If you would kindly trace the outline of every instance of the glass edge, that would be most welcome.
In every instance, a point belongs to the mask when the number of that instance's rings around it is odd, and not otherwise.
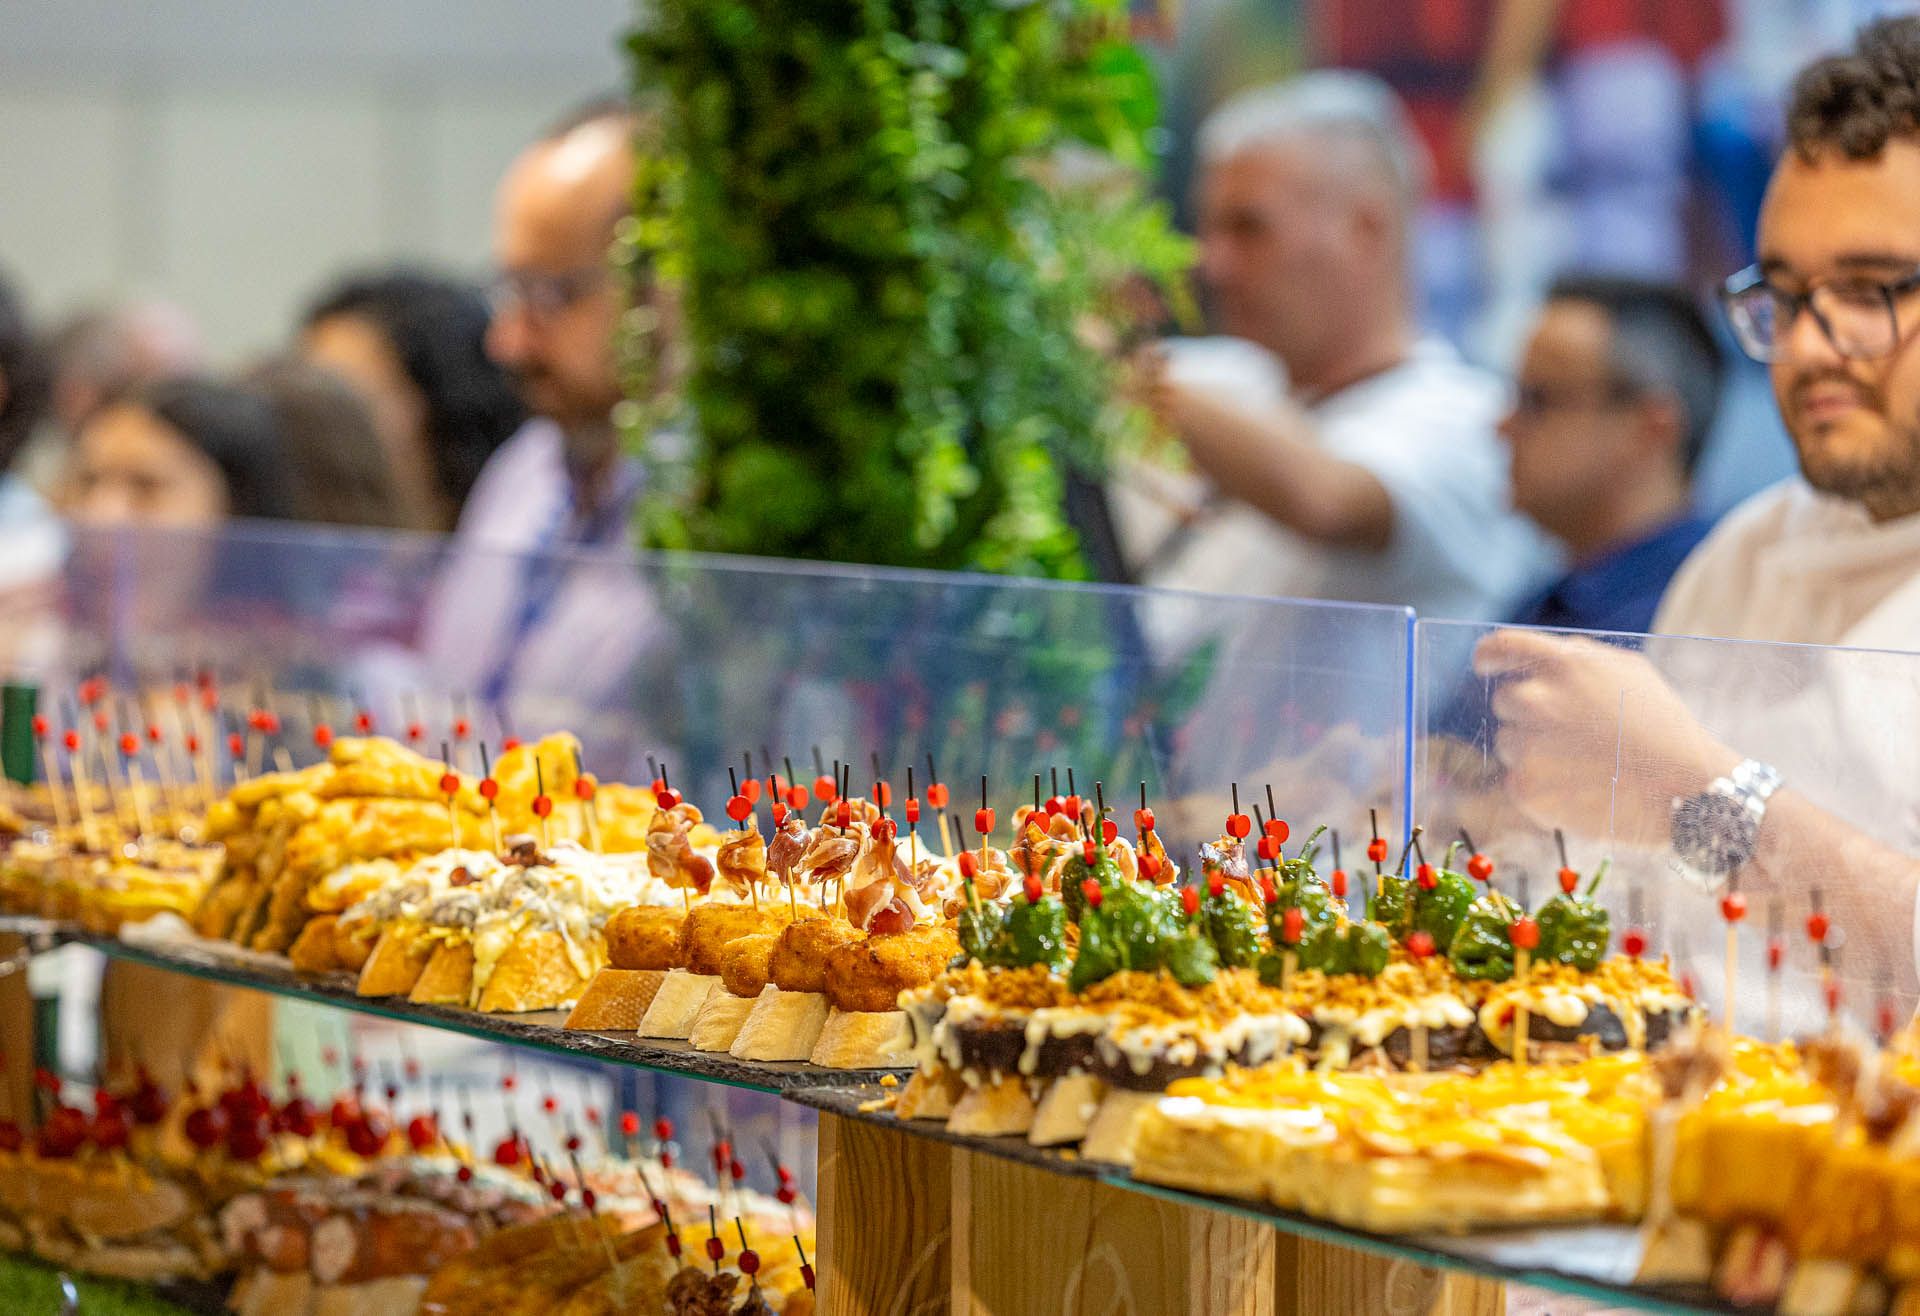
[[[156,950],[130,945],[112,937],[66,936],[60,944],[86,946],[113,958],[208,981],[266,992],[273,995],[469,1037],[499,1045],[533,1050],[612,1067],[640,1070],[669,1077],[776,1095],[783,1094],[781,1086],[751,1083],[664,1065],[651,1064],[628,1056],[605,1054],[567,1046],[541,1037],[510,1033],[488,1027],[481,1015],[470,1025],[451,1019],[418,1014],[375,997],[346,999],[316,987],[251,975],[241,968],[226,969],[178,960]]]
[[[1417,1242],[1352,1230],[1337,1224],[1283,1213],[1252,1203],[1211,1197],[1136,1179],[1117,1171],[1100,1176],[1103,1184],[1191,1207],[1214,1210],[1301,1237],[1392,1258],[1409,1260],[1434,1269],[1470,1273],[1511,1283],[1605,1302],[1613,1307],[1686,1316],[1726,1310],[1718,1304],[1701,1304],[1679,1297],[1555,1271],[1507,1266],[1486,1258],[1447,1250],[1423,1239]]]

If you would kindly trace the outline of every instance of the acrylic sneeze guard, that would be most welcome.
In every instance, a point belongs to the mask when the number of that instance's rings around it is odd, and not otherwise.
[[[815,757],[848,762],[855,792],[869,793],[876,768],[902,796],[909,764],[924,792],[929,753],[951,791],[950,810],[970,831],[984,773],[1005,837],[1012,809],[1071,770],[1084,797],[1100,782],[1116,818],[1128,831],[1142,781],[1177,858],[1220,831],[1235,782],[1245,809],[1272,799],[1300,836],[1323,822],[1361,849],[1371,808],[1390,838],[1404,831],[1412,614],[1402,609],[718,557],[614,553],[521,555],[457,548],[437,537],[252,524],[211,535],[156,531],[79,531],[57,602],[14,633],[0,669],[42,684],[43,710],[64,726],[77,680],[97,672],[110,678],[115,719],[158,704],[181,683],[209,674],[237,712],[270,700],[283,728],[273,747],[300,764],[316,758],[309,728],[323,719],[344,735],[361,709],[388,735],[420,722],[419,749],[436,758],[462,718],[478,740],[573,730],[586,745],[586,767],[606,779],[646,781],[649,757],[668,766],[673,784],[713,815],[729,793],[728,773],[790,764],[802,782],[816,775]],[[453,747],[465,771],[479,766],[473,741]]]
[[[1702,742],[1731,763],[1744,756],[1773,766],[1789,791],[1828,814],[1840,846],[1795,841],[1775,825],[1762,852],[1768,862],[1735,875],[1748,909],[1738,928],[1737,1021],[1751,1035],[1816,1033],[1827,1022],[1823,974],[1838,978],[1844,1015],[1864,1029],[1907,1020],[1914,1007],[1913,895],[1906,865],[1920,846],[1920,656],[1904,653],[1694,638],[1580,634],[1422,620],[1416,625],[1415,816],[1440,850],[1464,828],[1500,865],[1494,881],[1511,891],[1525,880],[1536,903],[1553,893],[1559,861],[1552,829],[1562,829],[1572,865],[1586,874],[1611,861],[1598,895],[1611,910],[1616,945],[1636,912],[1654,953],[1670,953],[1716,1016],[1724,1007],[1727,955],[1721,889],[1682,862],[1671,843],[1674,799],[1707,788],[1708,781],[1677,767]],[[1535,680],[1520,696],[1554,700],[1551,717],[1501,721],[1502,689]],[[1833,923],[1827,964],[1803,930],[1816,897]],[[1860,862],[1850,836],[1886,847],[1892,862]],[[1778,972],[1768,969],[1768,944],[1777,938],[1782,952]]]

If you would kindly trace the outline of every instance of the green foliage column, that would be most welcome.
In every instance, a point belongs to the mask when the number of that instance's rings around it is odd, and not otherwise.
[[[1077,188],[1060,181],[1064,148],[1091,146],[1113,175],[1142,168],[1155,107],[1150,74],[1123,36],[1123,8],[1111,0],[1016,3],[964,0],[655,0],[630,42],[638,88],[662,107],[661,147],[643,160],[632,258],[681,291],[692,367],[684,388],[695,441],[669,465],[663,446],[637,441],[656,467],[640,530],[651,545],[779,556],[1057,575],[1081,573],[1077,542],[1061,513],[1062,461],[1097,464],[1133,423],[1113,399],[1113,366],[1089,341],[1088,324],[1111,320],[1111,293],[1127,274],[1167,275],[1186,259],[1161,210],[1138,201],[1138,187]]]

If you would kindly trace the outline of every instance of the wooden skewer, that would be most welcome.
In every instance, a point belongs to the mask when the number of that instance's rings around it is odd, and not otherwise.
[[[89,851],[99,852],[101,845],[97,819],[92,808],[91,787],[85,767],[85,754],[77,738],[77,733],[69,732],[75,739],[68,742],[69,746],[68,761],[76,795],[76,801],[81,820],[84,841]]]
[[[139,837],[143,838],[153,833],[153,831],[144,796],[144,779],[137,764],[129,762],[126,769],[128,778],[128,792],[131,798]]]
[[[56,827],[59,833],[65,834],[69,831],[70,823],[55,757],[50,742],[43,738],[40,745],[43,764],[55,817]]]

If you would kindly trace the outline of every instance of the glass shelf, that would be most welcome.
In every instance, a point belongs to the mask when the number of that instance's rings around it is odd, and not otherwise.
[[[0,920],[0,932],[25,931],[27,924],[54,930],[51,940],[91,947],[111,957],[228,985],[259,990],[290,999],[313,1002],[399,1022],[453,1032],[485,1041],[775,1094],[799,1088],[872,1079],[877,1071],[834,1071],[800,1063],[735,1061],[724,1053],[698,1052],[682,1042],[642,1039],[631,1033],[567,1030],[564,1011],[495,1016],[448,1006],[417,1005],[400,998],[359,996],[351,974],[305,975],[295,972],[282,958],[208,943],[137,944],[37,920]]]
[[[1382,1235],[1351,1229],[1307,1216],[1234,1199],[1213,1197],[1138,1181],[1113,1165],[1086,1161],[1057,1150],[1036,1148],[1017,1137],[990,1138],[951,1134],[935,1121],[903,1121],[873,1104],[889,1091],[870,1082],[854,1086],[789,1091],[787,1099],[823,1112],[1021,1164],[1043,1172],[1095,1179],[1108,1186],[1180,1204],[1228,1213],[1304,1238],[1441,1270],[1463,1271],[1641,1311],[1661,1313],[1732,1312],[1708,1291],[1649,1289],[1634,1286],[1629,1278],[1640,1254],[1639,1231],[1628,1225],[1588,1225],[1460,1235]]]

